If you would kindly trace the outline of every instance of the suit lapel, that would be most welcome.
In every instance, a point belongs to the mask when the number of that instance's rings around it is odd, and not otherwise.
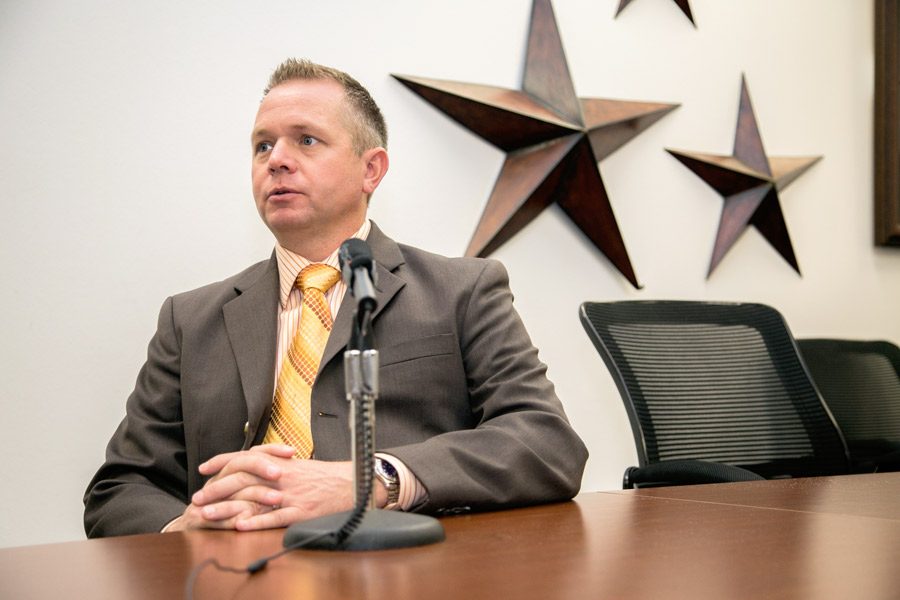
[[[277,262],[273,254],[262,276],[249,276],[235,284],[235,291],[240,295],[222,306],[227,332],[239,371],[243,393],[247,403],[249,428],[245,440],[245,448],[254,439],[265,414],[270,407],[274,392],[274,375],[277,334],[277,319],[279,295]]]
[[[389,238],[373,223],[367,240],[376,263],[377,273],[376,297],[378,306],[373,315],[374,322],[397,292],[405,286],[405,282],[393,272],[405,261],[396,242]],[[348,289],[343,299],[321,361],[319,371],[339,353],[345,349],[351,333],[355,301]]]

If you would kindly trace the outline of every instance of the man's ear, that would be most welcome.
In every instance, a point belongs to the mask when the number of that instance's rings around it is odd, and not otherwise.
[[[386,173],[389,166],[389,161],[387,151],[381,147],[376,147],[365,151],[363,155],[365,170],[363,182],[363,192],[367,195],[371,195],[375,190]]]

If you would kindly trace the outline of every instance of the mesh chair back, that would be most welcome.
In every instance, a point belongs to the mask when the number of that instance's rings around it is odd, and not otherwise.
[[[885,341],[866,341],[827,339],[806,339],[797,341],[805,362],[818,388],[846,438],[852,457],[858,454],[873,455],[900,447],[900,347]]]
[[[641,466],[663,461],[689,459],[713,461],[744,468],[766,477],[837,474],[849,471],[846,447],[840,433],[809,378],[783,317],[775,310],[765,305],[679,301],[584,302],[580,312],[582,323],[613,375],[628,411]]]

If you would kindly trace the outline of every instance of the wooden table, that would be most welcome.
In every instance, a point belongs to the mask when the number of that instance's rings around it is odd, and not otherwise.
[[[252,598],[345,599],[446,599],[708,598],[871,599],[900,597],[900,473],[589,493],[573,502],[489,513],[442,518],[448,539],[444,543],[413,549],[352,553],[298,550],[272,562],[264,571],[252,576],[220,573],[209,567],[202,571],[194,588],[194,599]],[[31,599],[78,597],[121,599],[180,598],[190,569],[210,556],[225,564],[239,567],[280,549],[282,530],[255,533],[199,532],[143,535],[0,550],[0,598]]]

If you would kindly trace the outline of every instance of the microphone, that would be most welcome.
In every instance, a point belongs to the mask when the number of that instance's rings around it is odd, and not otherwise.
[[[351,238],[343,242],[339,250],[339,258],[343,280],[357,302],[361,312],[365,313],[374,311],[377,306],[377,302],[375,294],[375,283],[377,278],[375,264],[370,248],[364,240],[356,238]]]
[[[377,509],[370,505],[373,493],[375,422],[374,408],[379,392],[378,368],[379,364],[371,323],[377,303],[374,285],[375,265],[369,245],[361,239],[350,238],[339,247],[339,257],[343,279],[357,303],[352,331],[344,357],[345,390],[350,406],[350,422],[354,479],[354,506],[351,510],[295,523],[288,528],[283,537],[285,550],[302,547],[314,549],[341,550],[372,550],[407,547],[439,542],[445,539],[443,527],[436,519],[424,515]],[[249,565],[248,571],[255,572],[263,568],[266,558]]]

